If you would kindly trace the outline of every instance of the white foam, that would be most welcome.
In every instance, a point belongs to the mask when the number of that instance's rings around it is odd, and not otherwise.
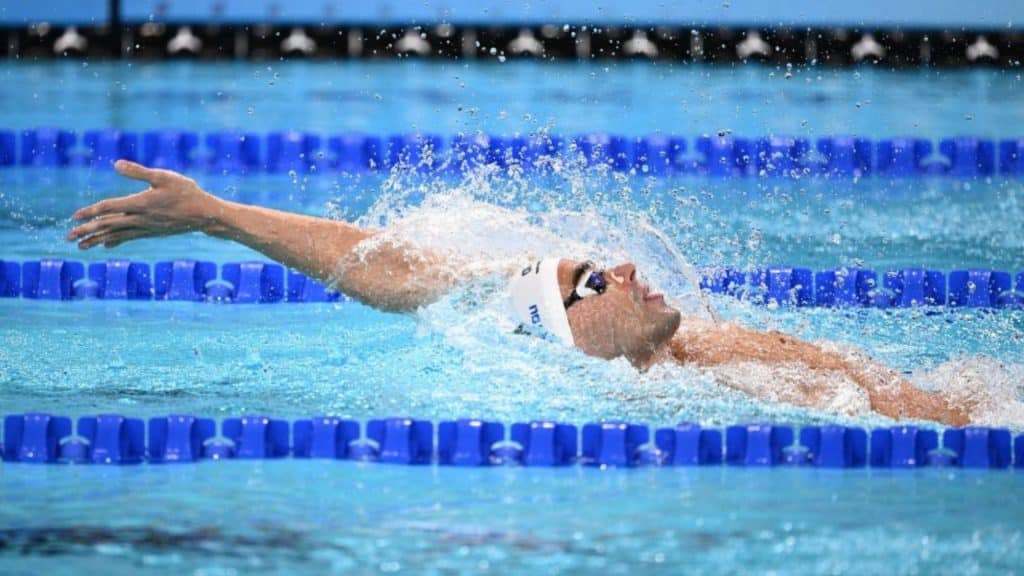
[[[566,174],[566,187],[548,189],[486,167],[454,186],[439,179],[417,180],[404,173],[394,173],[374,207],[359,221],[362,225],[387,226],[384,238],[418,245],[443,254],[452,265],[451,273],[476,277],[478,281],[465,284],[418,314],[425,335],[440,336],[456,355],[464,370],[487,383],[489,395],[524,395],[536,399],[539,414],[572,413],[572,402],[609,402],[617,416],[654,414],[723,425],[745,417],[792,417],[792,406],[803,407],[797,418],[834,419],[838,415],[862,423],[882,420],[871,409],[865,390],[840,372],[812,372],[802,365],[768,365],[749,362],[731,363],[707,370],[671,365],[640,373],[624,361],[609,362],[587,357],[580,352],[513,334],[516,324],[508,313],[506,279],[526,262],[547,256],[590,259],[606,265],[632,260],[650,281],[670,295],[669,301],[688,314],[701,314],[699,301],[685,297],[691,290],[660,241],[644,229],[645,215],[631,208],[625,194],[597,194],[577,176]],[[971,403],[974,423],[1024,428],[1024,389],[1024,367],[985,359],[965,359],[948,362],[932,371],[915,374],[911,379],[921,387],[940,390],[950,401]],[[852,346],[819,342],[824,348],[839,352],[861,365],[882,385],[897,381],[895,373]]]
[[[733,362],[707,369],[721,384],[740,390],[758,399],[775,403],[782,403],[851,417],[867,415],[872,411],[867,393],[856,383],[840,372],[808,370],[803,364],[768,364],[749,362]]]
[[[450,273],[462,277],[511,276],[526,263],[545,257],[559,257],[593,261],[606,266],[633,261],[644,279],[666,294],[669,303],[688,313],[700,314],[703,309],[696,288],[680,274],[674,259],[651,228],[643,214],[631,212],[611,201],[600,206],[577,201],[590,196],[573,183],[567,196],[541,188],[530,188],[513,177],[495,182],[491,170],[483,169],[455,185],[436,180],[416,181],[401,173],[394,174],[378,200],[358,223],[365,226],[384,226],[384,232],[375,241],[394,241],[421,246],[444,256],[451,266]],[[373,243],[364,243],[364,250]]]
[[[914,375],[911,380],[919,386],[936,389],[954,405],[970,407],[970,420],[976,425],[1024,429],[1024,403],[1020,400],[1024,395],[1024,365],[1005,363],[986,357],[971,357],[947,361],[933,370]]]

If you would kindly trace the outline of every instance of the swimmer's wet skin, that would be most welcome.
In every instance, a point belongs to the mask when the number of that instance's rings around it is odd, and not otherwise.
[[[588,355],[608,359],[624,357],[642,371],[659,362],[677,362],[710,370],[720,382],[733,386],[729,371],[745,364],[797,369],[775,371],[772,386],[787,390],[786,394],[767,393],[764,388],[745,390],[758,396],[812,408],[828,403],[829,387],[807,385],[816,379],[845,379],[862,388],[871,410],[896,419],[931,420],[958,427],[969,423],[972,405],[953,405],[940,395],[916,388],[894,371],[862,355],[845,354],[777,332],[755,331],[730,322],[712,322],[684,316],[648,285],[638,279],[636,267],[630,262],[603,270],[574,260],[551,258],[528,264],[512,278],[511,290],[518,319],[528,325],[539,324],[563,344],[574,345]],[[68,233],[67,239],[86,249],[98,246],[113,247],[132,240],[199,231],[211,236],[236,241],[317,279],[376,309],[407,313],[436,300],[469,275],[455,273],[441,255],[411,244],[386,239],[380,230],[359,227],[348,223],[230,202],[203,191],[196,182],[180,174],[121,160],[114,166],[121,175],[147,183],[150,188],[138,194],[104,200],[74,212],[73,218],[83,222]]]

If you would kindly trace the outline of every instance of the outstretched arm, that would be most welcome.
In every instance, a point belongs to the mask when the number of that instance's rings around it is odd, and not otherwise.
[[[437,254],[385,239],[378,230],[363,228],[344,222],[302,215],[226,201],[203,191],[195,181],[171,171],[148,168],[122,159],[114,166],[121,175],[147,183],[150,187],[141,193],[102,201],[76,211],[73,218],[83,222],[68,233],[68,241],[77,241],[81,250],[101,245],[110,248],[131,240],[199,231],[211,236],[236,241],[260,252],[272,259],[330,285],[368,305],[390,311],[410,311],[439,297],[456,281]]]

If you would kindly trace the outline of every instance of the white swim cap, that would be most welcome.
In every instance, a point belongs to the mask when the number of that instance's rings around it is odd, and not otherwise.
[[[558,282],[557,272],[559,260],[554,258],[546,258],[526,268],[510,281],[510,289],[515,316],[529,329],[540,327],[567,345],[575,345]]]

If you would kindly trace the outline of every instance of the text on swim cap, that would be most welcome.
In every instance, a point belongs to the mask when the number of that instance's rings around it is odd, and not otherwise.
[[[536,304],[534,304],[529,307],[530,316],[532,324],[540,324],[541,322],[539,310]]]

